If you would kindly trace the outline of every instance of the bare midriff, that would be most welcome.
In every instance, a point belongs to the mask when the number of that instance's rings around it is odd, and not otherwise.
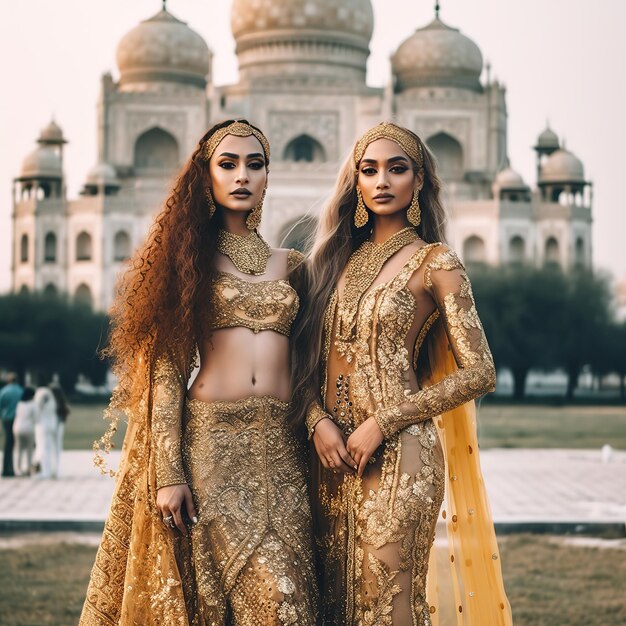
[[[213,331],[209,339],[200,346],[200,369],[187,394],[189,399],[197,399],[205,402],[232,401],[252,396],[272,396],[288,403],[290,396],[289,338],[273,330],[264,330],[257,333],[245,327],[233,327]]]

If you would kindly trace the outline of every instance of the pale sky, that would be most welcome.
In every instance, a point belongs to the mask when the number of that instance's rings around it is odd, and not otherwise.
[[[593,257],[595,266],[608,269],[619,279],[626,280],[626,205],[621,187],[626,181],[623,165],[626,151],[626,1],[617,0],[441,0],[441,19],[473,39],[492,66],[492,74],[507,86],[509,156],[513,167],[534,187],[535,181],[535,156],[531,148],[549,118],[550,125],[584,163],[586,177],[594,183]],[[70,197],[75,198],[89,168],[96,162],[96,104],[101,73],[112,71],[116,79],[115,48],[121,37],[139,22],[160,10],[161,0],[22,0],[3,3],[3,18],[0,22],[0,76],[3,84],[0,108],[0,292],[10,287],[11,213],[11,179],[18,175],[22,159],[33,150],[40,130],[54,116],[70,142],[66,147],[65,165]],[[432,19],[434,0],[372,0],[376,19],[368,70],[368,84],[381,87],[389,81],[389,57],[403,40]],[[214,53],[213,74],[216,85],[237,82],[237,63],[230,28],[231,0],[168,0],[168,10],[203,36]]]

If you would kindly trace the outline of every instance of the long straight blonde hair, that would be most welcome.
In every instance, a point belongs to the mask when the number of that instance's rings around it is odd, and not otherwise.
[[[370,236],[374,219],[373,213],[368,209],[369,220],[363,228],[357,228],[354,224],[354,213],[357,202],[357,180],[354,148],[340,169],[334,193],[322,210],[307,269],[307,294],[300,314],[296,320],[292,334],[293,355],[292,380],[293,398],[290,421],[296,427],[302,423],[311,404],[319,399],[324,313],[332,293],[352,253]],[[441,183],[437,174],[436,159],[417,135],[408,129],[403,129],[421,148],[423,156],[422,168],[412,160],[415,177],[423,167],[425,179],[420,193],[421,223],[415,230],[426,243],[444,242],[446,215],[440,197]]]

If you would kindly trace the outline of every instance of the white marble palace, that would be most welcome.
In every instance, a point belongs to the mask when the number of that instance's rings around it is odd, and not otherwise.
[[[467,263],[558,263],[564,268],[591,264],[592,186],[585,178],[582,161],[560,144],[558,136],[548,127],[536,139],[537,181],[533,187],[511,168],[507,155],[507,114],[505,89],[485,70],[480,49],[473,41],[441,20],[438,7],[433,20],[399,44],[391,60],[393,83],[385,88],[367,86],[366,67],[374,20],[371,0],[233,0],[231,24],[239,63],[238,83],[215,86],[212,79],[212,51],[194,30],[164,9],[131,29],[117,46],[118,76],[102,75],[98,109],[98,157],[77,199],[67,199],[62,166],[66,139],[55,121],[42,130],[35,150],[24,159],[19,176],[14,180],[12,277],[14,290],[64,292],[101,310],[111,304],[117,272],[145,235],[150,221],[164,201],[168,185],[203,133],[215,122],[234,117],[245,117],[266,131],[272,145],[270,186],[264,209],[263,233],[272,245],[298,246],[309,231],[324,199],[332,188],[338,167],[358,135],[379,121],[393,119],[417,132],[436,154],[446,187],[446,200],[450,215],[449,239]]]

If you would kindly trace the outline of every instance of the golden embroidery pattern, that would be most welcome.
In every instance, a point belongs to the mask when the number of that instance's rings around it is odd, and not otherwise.
[[[432,417],[452,406],[457,406],[486,392],[493,384],[493,364],[473,302],[469,281],[456,255],[442,244],[429,244],[416,251],[392,279],[369,289],[356,307],[354,336],[339,344],[337,332],[339,309],[335,292],[326,310],[323,371],[327,378],[330,358],[349,380],[352,409],[353,425],[338,424],[349,432],[369,417],[375,417],[385,437],[384,451],[366,470],[362,478],[338,475],[317,466],[311,492],[319,494],[315,508],[318,529],[317,542],[324,556],[322,599],[322,622],[327,626],[406,625],[431,626],[430,608],[426,602],[426,579],[430,549],[443,496],[445,477],[443,450]],[[438,315],[446,330],[460,369],[437,384],[409,395],[405,380],[413,361],[405,342],[415,320],[416,301],[408,287],[409,279],[424,265],[424,281],[436,302],[437,310],[428,317],[415,342],[416,352]],[[321,414],[334,417],[335,373],[331,381],[323,380],[322,396],[329,412],[320,404],[309,411],[310,422]],[[345,401],[343,385],[340,400]]]
[[[221,228],[218,232],[217,246],[217,250],[228,257],[239,271],[249,274],[257,275],[261,275],[265,273],[268,261],[272,253],[270,247],[256,231],[251,232],[245,236],[241,236],[222,229]]]
[[[273,330],[289,337],[292,323],[298,313],[299,299],[296,292],[286,279],[257,282],[247,281],[227,272],[220,272],[213,282],[212,288],[214,300],[212,309],[214,313],[211,326],[215,329],[243,326],[256,333],[266,330]]]

